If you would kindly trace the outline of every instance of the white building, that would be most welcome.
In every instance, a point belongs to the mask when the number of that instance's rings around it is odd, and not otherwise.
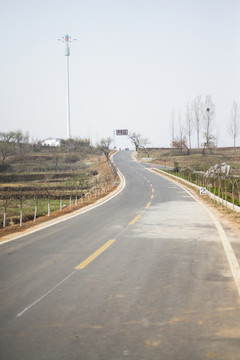
[[[61,139],[57,138],[49,138],[42,141],[42,143],[43,146],[56,146],[54,147],[60,146]]]

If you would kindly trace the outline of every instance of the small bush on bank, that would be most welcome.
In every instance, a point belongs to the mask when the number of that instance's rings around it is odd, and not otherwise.
[[[0,172],[2,172],[7,171],[10,167],[10,165],[6,163],[2,163],[1,165],[0,163]]]

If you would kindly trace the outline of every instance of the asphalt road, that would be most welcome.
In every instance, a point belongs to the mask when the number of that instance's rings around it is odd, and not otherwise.
[[[105,204],[81,215],[0,246],[1,301],[0,312],[1,329],[0,359],[9,360],[71,359],[82,360],[154,359],[159,360],[240,359],[240,310],[239,291],[232,275],[219,232],[208,212],[181,187],[161,176],[157,175],[133,160],[129,151],[121,151],[115,155],[114,160],[126,179],[126,186],[120,194]],[[240,258],[239,239],[226,227],[224,233],[230,240],[237,258]]]

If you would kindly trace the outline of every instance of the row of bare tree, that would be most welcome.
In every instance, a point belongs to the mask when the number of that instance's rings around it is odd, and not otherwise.
[[[214,195],[214,199],[219,201],[224,205],[226,205],[226,202],[232,203],[232,210],[236,212],[236,209],[240,207],[240,179],[238,176],[232,175],[227,176],[217,172],[214,176],[206,176],[206,174],[189,172],[189,170],[186,170],[179,174],[179,175],[190,182],[192,182],[201,187],[205,188]]]
[[[21,130],[16,130],[18,131],[0,132],[0,152],[2,165],[7,157],[8,156],[10,156],[17,153],[22,154],[25,152],[28,146],[29,138],[29,134],[27,133],[24,134]]]
[[[178,116],[178,121],[176,121],[174,111],[172,111],[170,120],[171,140],[171,146],[174,148],[187,148],[191,149],[192,145],[192,136],[195,132],[197,139],[197,147],[211,148],[217,145],[217,140],[215,118],[216,117],[215,106],[210,95],[206,96],[204,101],[199,94],[191,103],[187,104],[185,117],[185,121],[182,121],[180,112]],[[236,149],[236,140],[240,133],[240,105],[237,101],[233,101],[232,107],[229,121],[227,125],[227,131],[233,140],[233,145]],[[201,145],[201,137],[203,142]]]

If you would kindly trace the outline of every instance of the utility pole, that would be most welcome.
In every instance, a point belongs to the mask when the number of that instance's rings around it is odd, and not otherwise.
[[[67,113],[67,138],[68,140],[71,136],[70,127],[70,94],[69,75],[69,62],[70,50],[69,43],[71,42],[71,38],[69,35],[65,35],[65,36],[59,39],[58,40],[62,42],[65,42],[65,47],[66,65],[66,87]],[[74,40],[76,40],[75,38]]]
[[[116,132],[117,131],[113,130],[113,145],[115,151],[115,136]]]

